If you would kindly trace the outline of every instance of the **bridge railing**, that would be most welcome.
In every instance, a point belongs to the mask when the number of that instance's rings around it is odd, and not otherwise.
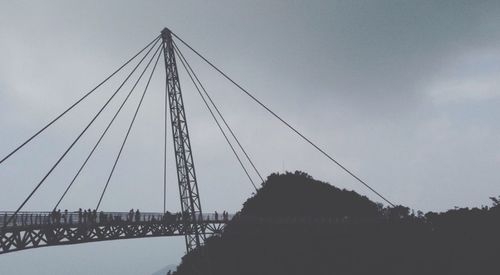
[[[122,222],[151,222],[182,223],[187,222],[191,223],[196,222],[226,222],[233,218],[233,214],[205,213],[202,215],[197,215],[193,218],[188,215],[183,215],[179,213],[135,212],[106,212],[84,211],[56,211],[54,212],[42,211],[36,212],[18,212],[16,216],[14,212],[0,212],[0,228],[9,227],[40,225],[47,225],[58,224],[67,225],[90,224],[98,224]]]

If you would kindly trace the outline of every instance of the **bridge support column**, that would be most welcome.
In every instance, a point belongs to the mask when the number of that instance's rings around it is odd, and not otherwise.
[[[188,252],[203,244],[205,237],[202,229],[197,219],[202,213],[200,200],[196,176],[191,147],[186,117],[177,68],[174,48],[171,31],[166,28],[161,33],[163,41],[163,45],[166,73],[166,91],[169,105],[175,157],[182,213],[186,228],[186,233],[185,237],[187,252]]]

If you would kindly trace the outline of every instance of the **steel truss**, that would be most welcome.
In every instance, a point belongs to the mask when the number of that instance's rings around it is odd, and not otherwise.
[[[169,106],[176,164],[181,206],[181,210],[184,216],[196,222],[184,225],[190,227],[185,236],[186,248],[188,252],[202,245],[205,239],[205,235],[201,225],[195,221],[197,216],[202,215],[202,212],[195,170],[185,111],[178,73],[171,31],[166,28],[161,32],[163,43],[163,48],[166,72],[166,89]]]
[[[90,224],[49,224],[8,227],[0,230],[0,254],[38,247],[62,245],[112,240],[167,236],[194,235],[192,223],[181,221],[172,223],[157,221],[142,221],[138,222],[120,221],[113,222]],[[207,236],[221,233],[227,221],[201,221],[196,223],[198,232]]]

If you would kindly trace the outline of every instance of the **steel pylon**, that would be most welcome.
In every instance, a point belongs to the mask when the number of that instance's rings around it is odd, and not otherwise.
[[[161,31],[166,73],[166,91],[168,100],[173,139],[181,207],[184,222],[187,229],[185,236],[186,248],[188,252],[198,247],[204,243],[205,236],[197,218],[201,216],[202,212],[193,158],[183,100],[176,62],[175,52],[172,38],[172,34],[170,30],[166,28]]]

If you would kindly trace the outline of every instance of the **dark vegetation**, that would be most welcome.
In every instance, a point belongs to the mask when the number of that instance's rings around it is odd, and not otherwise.
[[[443,213],[415,213],[406,207],[385,208],[352,191],[341,190],[330,185],[316,180],[304,173],[271,174],[256,195],[245,202],[243,208],[235,219],[229,224],[221,237],[210,238],[204,247],[186,255],[178,268],[177,275],[198,274],[222,275],[267,274],[279,275],[304,274],[394,274],[400,275],[413,274],[500,274],[500,198],[492,198],[492,207],[454,209]]]

